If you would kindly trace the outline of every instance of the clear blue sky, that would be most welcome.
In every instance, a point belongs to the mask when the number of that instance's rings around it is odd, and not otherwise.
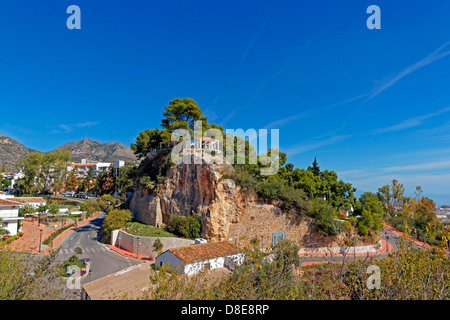
[[[450,25],[448,0],[420,1],[233,1],[164,1],[0,0],[0,132],[32,148],[47,152],[64,143],[85,137],[106,142],[120,142],[129,145],[142,130],[159,126],[164,106],[172,99],[189,97],[197,101],[211,121],[230,129],[279,128],[281,149],[289,154],[287,160],[304,169],[317,157],[320,167],[337,171],[340,178],[352,183],[361,191],[373,191],[395,178],[405,185],[408,195],[419,185],[439,204],[450,204]],[[368,30],[366,8],[373,3],[381,8],[381,30]],[[67,7],[73,4],[81,7],[81,30],[67,30]]]

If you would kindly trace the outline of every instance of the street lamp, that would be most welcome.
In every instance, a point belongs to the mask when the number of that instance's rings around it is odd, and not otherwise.
[[[263,243],[263,236],[261,236],[261,239],[262,251],[264,250]]]
[[[41,251],[41,242],[43,229],[40,229],[40,233],[39,248],[39,254]]]
[[[139,246],[140,242],[139,241],[139,237],[137,237],[137,259],[139,259]]]

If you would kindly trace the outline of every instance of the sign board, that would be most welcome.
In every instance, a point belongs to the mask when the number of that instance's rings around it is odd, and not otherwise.
[[[9,239],[9,236],[5,236],[4,239]]]
[[[274,247],[280,242],[285,240],[285,231],[280,231],[282,232],[274,232],[272,235],[272,246]]]
[[[118,240],[122,239],[121,238],[121,236],[118,236]]]

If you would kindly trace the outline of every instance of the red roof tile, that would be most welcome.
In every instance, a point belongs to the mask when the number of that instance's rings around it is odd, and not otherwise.
[[[0,206],[19,206],[20,204],[20,203],[4,199],[0,199]]]
[[[227,256],[232,254],[236,254],[242,252],[242,250],[228,241],[222,242],[216,242],[200,244],[193,245],[182,247],[172,248],[168,250],[180,259],[183,263],[189,263]]]
[[[47,201],[44,198],[40,197],[22,197],[18,198],[13,198],[14,200],[15,201],[23,203],[40,202],[42,203]]]

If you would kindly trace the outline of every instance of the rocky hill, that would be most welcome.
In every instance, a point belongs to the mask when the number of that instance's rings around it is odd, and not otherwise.
[[[139,186],[139,180],[135,185],[136,191],[130,203],[130,209],[137,220],[150,225],[157,226],[168,223],[174,214],[185,215],[194,214],[199,216],[202,224],[202,237],[212,241],[222,241],[231,239],[243,246],[249,246],[252,239],[257,239],[261,246],[268,247],[272,245],[272,238],[274,233],[284,231],[286,238],[307,245],[311,243],[318,244],[327,244],[329,239],[323,239],[314,232],[310,218],[295,219],[275,205],[263,203],[254,196],[243,191],[233,180],[224,178],[224,174],[230,165],[212,163],[205,157],[200,158],[201,164],[195,164],[195,153],[186,157],[192,157],[190,164],[181,164],[158,167],[159,155],[152,152],[141,164],[140,169],[147,167],[145,174],[151,176],[156,174],[165,176],[159,186],[157,193],[152,193],[146,189]]]
[[[104,143],[86,138],[76,142],[71,142],[63,145],[56,149],[66,149],[71,152],[72,161],[78,162],[82,159],[88,159],[93,161],[97,161],[112,162],[116,160],[122,160],[126,161],[135,162],[136,161],[136,157],[131,149],[123,144],[114,142],[110,143]]]
[[[136,162],[136,157],[130,148],[120,143],[104,143],[86,138],[79,141],[67,143],[56,149],[66,149],[71,152],[72,161],[78,162],[82,159],[88,159],[94,161],[113,162],[116,160],[121,160],[133,162]],[[0,165],[6,164],[10,170],[14,167],[18,160],[26,158],[31,152],[41,152],[27,147],[15,140],[7,136],[0,134]]]
[[[37,151],[26,147],[22,144],[11,138],[4,135],[0,134],[0,164],[4,164],[8,166],[8,168],[15,165],[18,160],[25,158],[31,153]]]

